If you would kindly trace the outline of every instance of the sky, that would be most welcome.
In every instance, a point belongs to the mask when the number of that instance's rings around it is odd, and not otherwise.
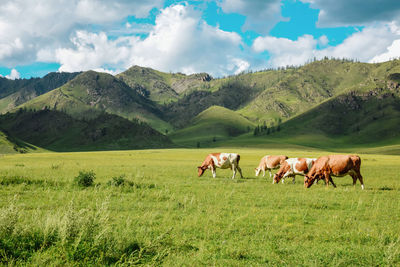
[[[290,65],[300,66],[315,58],[320,59],[324,57],[347,58],[370,63],[381,62],[400,57],[400,0],[213,0],[174,1],[167,0],[1,0],[0,11],[0,75],[11,79],[41,77],[53,71],[70,72],[92,70],[117,74],[136,64],[166,72],[181,72],[187,74],[206,72],[216,77]]]

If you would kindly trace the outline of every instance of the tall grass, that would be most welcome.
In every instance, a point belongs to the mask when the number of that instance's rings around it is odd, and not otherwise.
[[[8,206],[0,210],[0,263],[19,263],[28,262],[35,265],[40,265],[48,262],[62,264],[71,264],[75,263],[97,265],[123,263],[128,264],[146,262],[157,256],[151,247],[145,247],[141,244],[131,235],[129,229],[125,231],[125,235],[119,235],[114,230],[115,225],[111,224],[107,201],[97,205],[96,210],[78,209],[74,202],[70,202],[65,211],[47,215],[33,225],[24,223],[22,216],[23,210],[13,200]],[[40,218],[40,211],[32,215]]]

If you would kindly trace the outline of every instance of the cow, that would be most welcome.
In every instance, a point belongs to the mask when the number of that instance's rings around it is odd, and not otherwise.
[[[272,172],[270,172],[274,169],[278,169],[283,162],[289,157],[282,155],[275,156],[267,155],[262,158],[257,168],[255,168],[255,176],[258,176],[262,170],[263,172],[263,178],[265,175],[266,170],[268,170],[270,175],[270,178],[272,178]]]
[[[340,177],[344,176],[348,174],[353,178],[353,187],[356,183],[357,179],[361,182],[361,188],[364,189],[363,177],[360,172],[361,160],[358,155],[330,155],[328,156],[323,156],[317,159],[311,169],[305,177],[304,182],[304,186],[307,188],[311,187],[315,180],[324,179],[327,187],[330,181],[334,187],[336,187],[331,176]]]
[[[300,175],[305,176],[311,168],[316,160],[316,158],[289,158],[282,163],[279,170],[278,171],[274,176],[273,181],[273,183],[278,183],[282,178],[282,183],[284,183],[284,179],[287,177],[291,177],[293,178],[292,182],[295,183],[295,177],[296,175]]]
[[[226,169],[229,168],[233,171],[233,174],[232,179],[234,179],[236,175],[236,170],[238,170],[241,176],[242,179],[243,177],[242,172],[240,167],[239,166],[240,155],[235,153],[212,153],[207,155],[201,166],[198,166],[198,177],[202,176],[205,171],[205,170],[210,169],[212,172],[213,178],[216,178],[216,168]]]

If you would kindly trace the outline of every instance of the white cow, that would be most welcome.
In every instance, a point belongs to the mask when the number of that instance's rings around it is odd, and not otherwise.
[[[282,178],[282,183],[284,183],[284,179],[287,177],[293,177],[293,184],[295,181],[295,176],[298,175],[302,175],[302,176],[306,175],[313,165],[316,160],[316,158],[289,158],[282,163],[280,168],[278,172],[274,175],[273,183],[278,183]]]
[[[241,173],[241,168],[239,166],[240,155],[235,153],[210,153],[212,154],[208,154],[206,158],[203,162],[201,166],[198,166],[198,177],[202,176],[205,170],[210,169],[214,178],[216,177],[216,173],[215,169],[218,168],[225,169],[230,168],[233,172],[232,180],[233,178],[234,180],[236,173],[236,169],[238,170],[241,176],[241,178],[243,178],[242,171]]]
[[[283,162],[289,157],[282,155],[276,156],[268,155],[266,156],[265,156],[261,159],[258,167],[256,168],[255,169],[255,176],[258,176],[262,170],[263,172],[263,178],[267,169],[269,172],[270,178],[272,178],[272,174],[271,170],[276,169],[278,169]]]

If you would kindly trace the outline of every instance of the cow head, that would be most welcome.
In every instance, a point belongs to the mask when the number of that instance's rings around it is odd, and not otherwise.
[[[260,173],[261,171],[261,168],[255,168],[255,175],[257,178]]]
[[[317,177],[317,175],[311,176],[306,175],[304,179],[304,187],[307,188],[311,187],[314,183],[314,182]]]
[[[281,179],[282,179],[283,175],[283,174],[278,172],[278,173],[275,174],[273,178],[273,183],[274,183],[278,184]]]
[[[201,177],[202,176],[204,172],[207,168],[203,166],[199,166],[197,167],[198,169],[198,177]]]

